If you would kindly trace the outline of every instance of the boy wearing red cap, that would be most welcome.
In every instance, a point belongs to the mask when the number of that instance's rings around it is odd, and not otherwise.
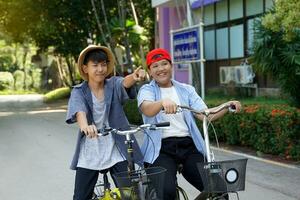
[[[166,130],[154,131],[149,131],[149,137],[145,137],[144,145],[142,147],[142,152],[146,152],[144,155],[144,161],[147,166],[160,166],[167,169],[164,186],[164,200],[171,200],[175,199],[176,191],[176,180],[177,168],[180,163],[183,166],[182,173],[186,180],[200,191],[203,191],[203,184],[197,168],[196,163],[204,162],[205,150],[204,141],[194,119],[194,115],[189,111],[177,112],[177,105],[186,105],[196,110],[202,110],[208,108],[196,91],[193,86],[176,81],[172,79],[172,67],[170,54],[164,49],[159,49],[151,50],[147,55],[147,59],[148,72],[153,79],[150,83],[145,85],[139,90],[138,97],[138,106],[143,116],[144,123],[156,123],[166,121],[170,121],[170,128]],[[223,116],[228,111],[224,110],[219,113],[212,116],[214,120]],[[239,112],[241,106],[238,101],[231,101],[226,103],[234,104]],[[202,119],[202,115],[195,115],[198,119]],[[164,112],[160,111],[164,108]]]

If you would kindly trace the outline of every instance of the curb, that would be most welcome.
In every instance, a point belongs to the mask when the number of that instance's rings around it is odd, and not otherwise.
[[[210,147],[214,150],[217,151],[219,151],[232,154],[239,156],[240,156],[263,162],[287,168],[300,170],[300,166],[292,164],[288,164],[275,161],[272,160],[259,157],[244,153],[231,150],[229,150],[221,148],[215,147]]]

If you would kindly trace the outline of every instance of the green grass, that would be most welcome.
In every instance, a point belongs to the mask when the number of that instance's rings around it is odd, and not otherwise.
[[[48,103],[56,101],[56,100],[68,98],[70,95],[70,91],[72,90],[68,87],[62,87],[64,88],[59,88],[49,92],[44,95],[44,102]]]

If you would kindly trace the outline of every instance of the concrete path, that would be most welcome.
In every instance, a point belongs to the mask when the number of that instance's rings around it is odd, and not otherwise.
[[[43,105],[43,95],[37,94],[29,94],[27,95],[0,95],[0,111],[6,111],[12,109],[25,108],[29,108],[38,107]]]

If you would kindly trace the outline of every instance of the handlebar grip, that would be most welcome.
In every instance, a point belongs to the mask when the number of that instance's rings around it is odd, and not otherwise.
[[[166,127],[170,126],[170,122],[160,122],[162,123],[159,123],[153,124],[157,127]]]
[[[236,106],[232,104],[228,107],[229,112],[235,112],[236,110]]]

